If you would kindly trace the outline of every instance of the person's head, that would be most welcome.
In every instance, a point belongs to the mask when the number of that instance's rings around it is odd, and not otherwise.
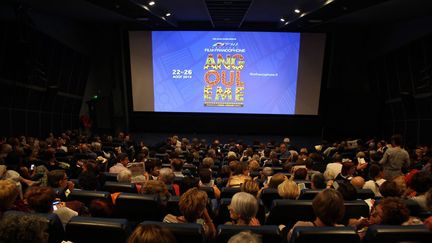
[[[370,179],[375,180],[379,178],[382,178],[383,176],[382,166],[381,168],[380,166],[376,164],[372,164],[369,168],[369,175]]]
[[[246,180],[241,186],[241,190],[242,192],[246,192],[254,196],[255,197],[257,197],[258,193],[260,189],[258,184],[255,181],[251,180]]]
[[[163,197],[167,196],[169,194],[166,184],[159,180],[149,180],[144,183],[145,184],[141,187],[141,191],[139,191],[143,194],[158,194]]]
[[[207,169],[201,169],[199,172],[199,176],[201,183],[206,184],[210,183],[212,178],[212,174],[211,170]]]
[[[171,232],[171,231],[158,225],[154,224],[139,224],[135,229],[130,236],[127,241],[127,243],[151,243],[155,242],[164,243],[176,243],[176,240],[174,236]]]
[[[295,170],[294,175],[294,179],[297,180],[305,180],[307,176],[307,169],[305,168],[299,168]]]
[[[196,188],[191,188],[183,194],[180,198],[179,203],[179,207],[180,211],[186,220],[188,222],[193,223],[202,216],[203,213],[206,208],[207,203],[208,199],[207,193]]]
[[[273,169],[270,167],[264,167],[262,171],[262,174],[266,177],[272,176],[273,174]]]
[[[214,161],[212,157],[207,157],[203,159],[202,163],[202,167],[205,168],[212,168],[213,164],[214,166]]]
[[[416,191],[418,195],[421,195],[427,192],[428,189],[432,187],[432,178],[430,174],[426,172],[417,172],[412,178],[411,184],[411,188]]]
[[[54,188],[67,188],[68,178],[64,170],[53,170],[48,172],[48,185]]]
[[[89,209],[90,215],[93,217],[111,217],[113,209],[111,202],[107,200],[101,199],[95,199],[90,202]]]
[[[311,188],[316,190],[317,189],[325,189],[327,185],[323,174],[320,173],[316,173],[312,175],[311,182]]]
[[[258,171],[260,167],[260,165],[258,161],[254,159],[250,160],[248,163],[248,167],[250,171]]]
[[[249,231],[243,231],[239,233],[235,235],[234,235],[229,239],[228,243],[246,243],[244,242],[251,243],[260,243],[262,242],[260,236],[253,233]]]
[[[339,188],[338,186],[337,191],[339,191],[343,197],[344,200],[348,201],[352,201],[357,199],[357,191],[353,185],[351,183],[347,182],[342,182],[340,183],[339,184]]]
[[[352,176],[355,171],[355,166],[353,162],[349,161],[345,162],[344,162],[341,170],[341,174],[344,176]]]
[[[287,178],[284,174],[280,173],[276,173],[278,174],[273,175],[270,180],[268,184],[269,187],[272,188],[277,188],[283,181],[287,180]]]
[[[359,189],[363,188],[363,187],[365,183],[365,181],[363,177],[359,176],[355,176],[355,178],[354,176],[350,182],[355,188]]]
[[[38,242],[39,243],[48,243],[48,233],[47,235],[48,224],[46,220],[42,217],[30,214],[18,215],[11,214],[9,215],[5,215],[0,222],[0,242],[28,243]]]
[[[127,165],[129,162],[129,158],[127,154],[125,153],[120,153],[117,157],[117,162],[123,164],[124,166],[128,166]]]
[[[285,199],[297,199],[300,193],[297,183],[292,180],[286,180],[277,186],[279,196],[280,196]]]
[[[171,185],[173,183],[175,176],[171,168],[161,168],[159,172],[158,180],[160,180],[166,184],[167,185]]]
[[[398,134],[396,134],[392,136],[391,139],[391,144],[394,146],[401,146],[402,144],[402,136]]]
[[[401,195],[402,195],[406,192],[407,188],[407,185],[405,180],[405,176],[401,175],[399,176],[394,177],[392,181],[395,182],[397,187],[400,191]]]
[[[117,181],[121,183],[130,183],[131,181],[131,179],[132,175],[130,170],[126,169],[121,171],[117,174]]]
[[[19,191],[17,186],[16,183],[10,180],[0,180],[0,209],[6,210],[7,209],[11,208],[12,206],[19,194]]]
[[[341,220],[344,215],[345,211],[344,201],[342,195],[337,191],[333,189],[325,189],[315,196],[312,203],[313,210],[317,218],[319,218],[325,225],[330,226],[334,226],[337,222]]]
[[[26,192],[24,196],[30,208],[36,212],[41,213],[48,213],[52,211],[52,204],[56,197],[56,195],[53,189],[49,187],[42,187],[36,186],[34,187],[30,187]]]
[[[371,225],[372,224],[395,225],[400,225],[409,219],[409,210],[405,203],[399,198],[393,197],[389,197],[381,200],[378,205],[375,206],[372,211],[369,220]]]
[[[393,181],[384,181],[379,188],[379,190],[381,194],[384,198],[387,197],[400,197],[402,194],[401,190],[398,188],[397,184]]]
[[[98,179],[96,175],[96,174],[89,172],[83,172],[79,175],[78,179],[78,183],[80,188],[86,190],[96,190],[98,187]]]
[[[183,160],[175,158],[176,159],[172,159],[171,164],[171,168],[172,166],[173,171],[177,172],[181,172],[184,164]]]
[[[280,151],[281,153],[285,153],[287,151],[287,147],[285,143],[281,143],[283,144],[280,144]]]
[[[238,222],[239,224],[239,220],[243,221],[243,223],[247,225],[250,223],[251,219],[255,217],[257,213],[258,209],[258,202],[256,198],[252,195],[248,193],[244,192],[237,192],[232,198],[231,203],[229,207],[230,211],[230,218]]]

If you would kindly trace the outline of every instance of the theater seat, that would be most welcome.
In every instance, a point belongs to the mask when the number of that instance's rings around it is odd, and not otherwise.
[[[341,222],[338,222],[347,225],[349,219],[353,218],[357,219],[361,217],[369,218],[369,207],[365,201],[361,200],[356,200],[354,201],[346,201],[344,202],[345,208],[345,214]]]
[[[108,218],[104,218],[86,217],[77,216],[72,218],[66,226],[66,239],[73,242],[82,243],[99,242],[110,243],[125,242],[129,236],[130,232],[128,225],[128,221],[125,219]]]
[[[317,189],[319,190],[313,189],[303,189],[300,194],[299,198],[297,199],[302,200],[313,200],[317,194],[324,190],[322,189]]]
[[[144,225],[155,224],[168,229],[172,232],[175,237],[177,242],[201,243],[205,243],[205,234],[202,225],[193,223],[165,223],[153,221],[145,221],[140,224]]]
[[[227,242],[232,236],[242,231],[250,231],[253,233],[258,234],[262,236],[262,242],[278,243],[282,242],[282,236],[277,225],[264,225],[255,227],[253,226],[247,226],[225,225],[219,225],[217,229],[216,243],[223,243]]]
[[[104,186],[104,190],[110,192],[110,193],[121,192],[137,193],[137,190],[135,184],[131,183],[123,183],[108,181],[106,181]]]
[[[373,199],[375,198],[375,194],[374,193],[371,189],[357,189],[357,199],[361,199],[363,200],[371,198]]]
[[[229,206],[231,202],[231,198],[222,198],[220,201],[219,205],[219,209],[217,215],[215,219],[215,223],[216,225],[223,224],[227,222],[231,221],[228,206]]]
[[[315,217],[312,207],[312,200],[297,200],[281,199],[277,199],[273,200],[273,204],[268,217],[266,221],[266,225],[278,225],[283,224],[290,228],[298,221],[314,221]]]
[[[222,189],[221,194],[221,198],[232,198],[232,196],[236,193],[241,191],[240,187],[226,187]]]
[[[159,198],[157,194],[144,195],[140,194],[126,193],[121,193],[116,200],[114,213],[115,217],[128,219],[129,221],[137,223],[146,220],[151,220],[160,221],[163,219],[164,213],[161,209],[159,202]]]
[[[263,189],[261,195],[261,199],[264,205],[267,209],[271,209],[270,208],[272,204],[273,200],[278,199],[283,199],[279,196],[278,191],[276,188],[265,188],[267,189]]]
[[[104,172],[102,173],[105,180],[106,181],[110,181],[117,182],[117,173],[114,173]]]
[[[291,236],[290,243],[299,243],[318,242],[322,242],[343,243],[347,242],[352,243],[359,243],[360,241],[359,237],[355,230],[355,228],[351,227],[304,227],[302,226],[294,228],[293,232]]]
[[[432,242],[432,232],[427,229],[424,225],[401,226],[379,225],[373,225],[369,227],[364,240],[365,243],[375,243],[398,242],[417,242],[428,243]]]
[[[215,198],[215,194],[214,189],[213,187],[205,186],[201,186],[200,188],[199,186],[199,190],[203,191],[207,193],[208,198],[213,199]]]
[[[111,200],[111,195],[109,192],[103,191],[98,191],[78,190],[73,190],[69,195],[68,197],[68,201],[78,200],[88,206],[93,199],[100,199]]]

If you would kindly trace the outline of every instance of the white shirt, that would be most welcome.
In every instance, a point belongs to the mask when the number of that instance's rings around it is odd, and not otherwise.
[[[373,191],[376,197],[380,197],[382,196],[379,190],[379,187],[387,180],[380,178],[382,179],[376,180],[378,181],[370,180],[369,180],[364,184],[363,189],[369,189]]]
[[[337,162],[333,163],[331,163],[327,164],[325,173],[330,173],[334,175],[334,179],[335,178],[341,173],[342,168],[342,164]],[[328,171],[330,172],[327,172]]]

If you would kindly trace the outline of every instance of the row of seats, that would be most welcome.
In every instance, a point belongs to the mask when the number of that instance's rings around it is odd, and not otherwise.
[[[50,243],[57,243],[63,240],[68,240],[77,243],[88,243],[98,241],[106,243],[115,242],[124,242],[129,236],[132,230],[127,219],[99,218],[77,216],[71,219],[64,231],[58,217],[54,214],[40,214],[49,221]],[[408,241],[425,242],[430,242],[432,234],[427,228],[422,225],[410,226],[395,226],[375,225],[368,228],[364,242],[370,243]],[[359,237],[354,228],[350,227],[296,227],[292,235],[292,243],[313,242],[317,240],[334,243],[343,242],[348,242],[355,243],[360,242]],[[258,227],[248,226],[220,225],[217,229],[216,243],[220,243],[227,242],[230,237],[241,231],[249,231],[261,235],[263,242],[283,242],[284,238],[277,225],[266,225]],[[188,242],[205,243],[206,241],[202,226],[198,224],[167,224],[155,221],[145,221],[140,224],[156,224],[168,229],[173,233],[176,238],[177,242]],[[6,214],[25,214],[21,212],[11,211]]]

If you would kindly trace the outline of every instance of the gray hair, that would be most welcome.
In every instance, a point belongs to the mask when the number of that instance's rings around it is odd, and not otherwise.
[[[117,181],[123,183],[130,183],[131,181],[131,179],[132,175],[130,170],[126,169],[124,170],[123,170],[117,174]]]
[[[256,216],[258,209],[258,202],[256,198],[252,195],[248,193],[244,192],[237,192],[232,198],[230,206],[233,211],[237,214],[238,214],[240,218],[248,222],[253,218]]]
[[[171,168],[163,168],[159,170],[159,175],[158,179],[162,181],[166,184],[171,184],[173,181],[175,177],[175,176]]]

